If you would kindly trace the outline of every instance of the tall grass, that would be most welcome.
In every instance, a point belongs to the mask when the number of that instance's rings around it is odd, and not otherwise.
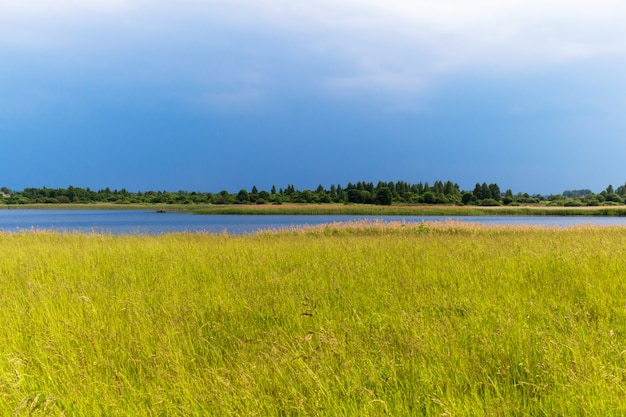
[[[254,214],[261,215],[265,214],[278,215],[360,215],[419,216],[487,216],[501,215],[506,216],[609,216],[613,217],[626,216],[626,208],[622,206],[588,206],[576,207],[548,206],[544,204],[537,204],[522,206],[480,206],[432,205],[427,204],[417,205],[395,205],[387,206],[367,204],[347,204],[329,203],[317,204],[313,203],[267,204],[203,204],[133,203],[81,203],[55,204],[41,203],[39,204],[24,204],[14,205],[0,204],[0,210],[34,209],[39,210],[152,210],[174,212],[184,212],[196,214],[223,214],[246,215]]]
[[[198,214],[272,214],[295,215],[398,215],[407,216],[412,215],[435,216],[491,216],[495,215],[514,216],[626,216],[626,207],[571,207],[547,206],[543,204],[523,206],[466,206],[444,205],[394,205],[388,206],[364,204],[295,204],[273,205],[248,205],[207,205],[183,207],[183,210]]]
[[[486,415],[625,415],[626,386],[626,228],[577,227],[568,229],[528,227],[492,227],[454,223],[416,224],[355,223],[238,236],[193,234],[173,234],[158,236],[116,236],[36,232],[0,234],[0,413],[7,415],[143,415],[147,416],[230,415],[437,415],[463,416]]]

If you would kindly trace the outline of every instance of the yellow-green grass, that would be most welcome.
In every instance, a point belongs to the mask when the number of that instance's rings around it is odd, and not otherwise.
[[[610,227],[541,228],[537,227],[492,227],[454,223],[412,224],[354,223],[238,236],[197,234],[172,234],[157,236],[120,236],[32,232],[0,234],[0,415],[171,416],[212,415],[443,416],[626,415],[626,228]]]
[[[55,204],[42,203],[38,204],[0,205],[0,209],[14,210],[21,209],[52,210],[155,210],[173,212],[184,212],[198,214],[227,214],[248,215],[252,214],[291,215],[369,215],[426,216],[492,216],[496,215],[513,216],[626,216],[626,206],[591,206],[575,207],[549,206],[545,204],[537,204],[518,206],[475,206],[437,205],[393,205],[387,206],[367,204],[340,204],[336,203],[320,204],[295,203],[283,204],[177,204],[155,203],[83,203]]]
[[[402,215],[471,216],[491,215],[526,216],[626,216],[626,208],[622,206],[576,207],[570,207],[548,206],[544,204],[539,204],[520,206],[467,206],[445,205],[392,205],[388,206],[365,204],[291,204],[273,205],[269,204],[259,205],[250,204],[220,205],[205,204],[207,205],[183,206],[183,210],[189,211],[197,214],[245,214],[336,215],[340,214],[357,215]]]

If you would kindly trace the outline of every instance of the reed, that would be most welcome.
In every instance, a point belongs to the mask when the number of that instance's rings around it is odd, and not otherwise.
[[[622,279],[626,264],[626,228],[581,226],[569,228],[487,226],[454,222],[410,224],[405,223],[359,222],[271,231],[245,236],[193,233],[147,236],[29,232],[0,234],[0,409],[4,415],[176,416],[201,415],[435,415],[465,416],[486,415],[623,415],[626,373],[626,282]]]
[[[322,215],[367,215],[440,216],[492,216],[496,215],[513,216],[626,216],[626,207],[570,207],[548,206],[542,204],[525,206],[466,206],[444,205],[399,205],[383,206],[363,204],[295,204],[273,205],[249,205],[211,205],[187,206],[187,210],[196,214],[239,214],[244,215],[255,214]]]
[[[335,203],[317,204],[296,203],[275,205],[271,204],[234,204],[230,205],[214,204],[176,204],[154,203],[92,203],[46,204],[26,204],[14,205],[0,204],[0,210],[34,209],[39,210],[152,210],[172,212],[184,212],[196,214],[277,215],[350,215],[429,216],[571,216],[626,216],[626,209],[622,206],[592,206],[574,207],[548,206],[544,204],[538,204],[523,206],[473,206],[437,205],[394,205],[388,206],[365,204],[339,204]]]

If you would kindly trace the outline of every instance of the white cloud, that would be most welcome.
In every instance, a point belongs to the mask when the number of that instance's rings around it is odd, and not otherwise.
[[[162,40],[164,36],[181,36],[180,44],[195,42],[198,48],[209,48],[213,38],[228,37],[235,33],[242,37],[265,33],[284,41],[294,39],[292,47],[298,49],[300,58],[325,62],[337,68],[327,68],[309,82],[334,90],[358,90],[376,88],[395,94],[400,91],[420,91],[440,75],[464,71],[511,72],[537,70],[547,67],[607,58],[622,61],[626,53],[626,2],[615,0],[295,0],[180,0],[175,2],[136,0],[3,0],[0,4],[0,44],[50,45],[53,49],[63,42],[76,43],[90,28],[90,22],[111,19],[114,23],[109,30],[133,32],[128,41],[138,38],[149,43],[151,34]],[[266,54],[258,54],[258,67],[249,70],[262,72],[265,80],[275,77],[272,62],[262,62]],[[67,20],[80,27],[69,33],[60,28]],[[196,36],[186,26],[205,29]],[[258,44],[258,48],[277,49],[276,45]],[[222,59],[237,59],[237,50],[230,56]],[[100,25],[98,30],[107,30],[107,25]],[[227,67],[236,67],[237,62],[230,62]],[[239,39],[231,43],[237,48]]]
[[[204,10],[207,18],[217,18],[242,27],[260,27],[289,36],[304,35],[303,47],[313,56],[332,56],[341,66],[342,72],[330,76],[325,74],[320,83],[333,89],[357,90],[376,87],[389,92],[420,90],[442,74],[460,72],[465,70],[509,73],[541,70],[547,67],[575,64],[596,59],[617,59],[621,63],[626,55],[626,2],[614,0],[401,0],[316,0],[231,0],[209,2],[211,11]],[[346,67],[352,68],[347,74]]]

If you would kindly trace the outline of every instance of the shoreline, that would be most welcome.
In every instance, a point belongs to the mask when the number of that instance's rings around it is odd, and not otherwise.
[[[152,210],[162,212],[177,212],[197,214],[213,214],[260,215],[264,214],[279,215],[410,215],[467,216],[621,216],[626,216],[626,206],[565,207],[540,205],[514,206],[460,206],[438,205],[393,205],[389,206],[348,204],[291,204],[273,205],[269,204],[259,205],[218,205],[204,204],[200,205],[176,204],[128,204],[94,203],[79,204],[72,203],[68,204],[44,204],[0,205],[0,210]]]

